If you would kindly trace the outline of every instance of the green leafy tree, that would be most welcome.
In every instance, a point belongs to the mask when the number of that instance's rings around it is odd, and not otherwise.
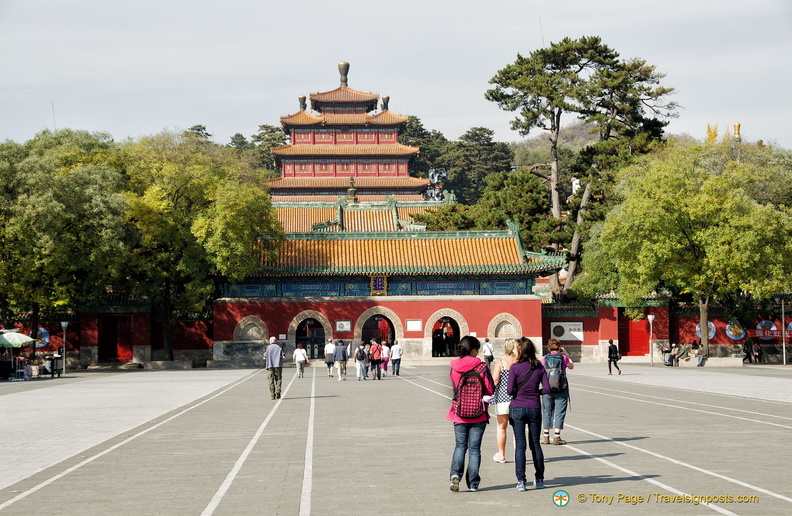
[[[245,151],[255,148],[255,145],[247,140],[243,134],[239,133],[235,133],[231,138],[228,147],[234,148],[239,156],[242,156]]]
[[[438,167],[442,156],[445,153],[448,142],[447,138],[440,132],[435,130],[427,130],[424,126],[420,118],[410,115],[404,131],[399,136],[399,143],[405,145],[419,147],[420,152],[411,165],[410,170],[410,174],[414,177],[427,178],[429,170]]]
[[[470,205],[479,200],[483,194],[486,184],[485,178],[491,174],[511,170],[514,156],[509,144],[493,141],[494,131],[481,127],[474,127],[469,130],[456,141],[447,145],[444,153],[439,159],[439,164],[447,170],[448,176],[447,184],[449,189],[454,190],[457,194],[459,202]]]
[[[513,172],[501,172],[488,176],[487,185],[483,196],[475,206],[474,215],[479,229],[492,229],[505,228],[507,220],[514,221],[521,227],[521,242],[525,249],[538,251],[549,244],[548,237],[556,223],[549,215],[550,201],[546,188],[538,178],[527,170],[520,170]]]
[[[130,143],[125,149],[130,181],[128,218],[135,231],[135,241],[128,267],[128,273],[133,291],[149,300],[162,321],[166,358],[173,361],[172,329],[176,314],[204,310],[215,292],[215,278],[222,276],[237,282],[257,270],[263,255],[274,258],[282,239],[282,233],[260,176],[252,178],[236,157],[232,149],[208,143],[203,139],[185,134],[179,135],[165,132]]]
[[[8,142],[2,147],[2,170],[4,195],[8,203],[3,209],[0,244],[3,257],[0,274],[4,282],[3,307],[8,318],[10,310],[31,310],[33,331],[37,333],[39,308],[58,308],[91,302],[101,296],[105,286],[116,277],[127,255],[124,215],[127,205],[123,194],[124,180],[118,148],[107,134],[62,130],[57,132],[44,131],[21,146]]]
[[[195,125],[187,129],[186,133],[190,134],[202,139],[207,140],[211,138],[212,134],[209,133],[205,125],[199,125]]]
[[[540,179],[544,184],[549,185],[550,179],[550,151],[549,144],[532,148],[524,146],[518,146],[514,148],[515,158],[515,164],[518,169],[525,169]],[[574,167],[577,159],[578,153],[567,146],[559,145],[557,151],[559,165],[558,188],[560,198],[562,203],[572,195],[574,175]],[[550,207],[548,207],[548,215],[550,212]]]
[[[585,259],[585,273],[579,286],[587,296],[614,289],[625,303],[639,306],[641,298],[660,288],[694,296],[699,306],[701,327],[706,329],[710,303],[742,290],[760,299],[784,290],[792,267],[787,257],[792,249],[792,210],[787,206],[758,201],[754,193],[763,176],[761,160],[745,160],[738,163],[732,159],[727,145],[675,145],[647,156],[622,171],[622,204],[609,213],[601,227],[595,233]],[[702,332],[702,344],[708,345],[707,332]]]
[[[12,141],[7,141],[0,144],[0,283],[4,286],[0,291],[0,323],[7,328],[13,324],[12,311],[13,296],[8,288],[16,274],[15,268],[19,265],[19,261],[14,259],[24,250],[15,248],[16,244],[9,230],[20,188],[22,172],[19,167],[27,154],[23,146]]]
[[[261,168],[277,172],[274,157],[271,152],[273,148],[287,144],[289,139],[286,133],[279,127],[264,124],[259,126],[258,132],[251,136],[251,140],[255,147],[246,154],[248,163],[255,168]]]
[[[452,204],[442,205],[431,212],[414,214],[413,218],[418,222],[426,224],[427,231],[454,231],[478,229],[473,207],[456,203]]]
[[[676,106],[666,100],[672,89],[659,86],[659,80],[664,76],[643,61],[635,59],[622,61],[614,50],[603,44],[599,37],[590,36],[574,40],[568,38],[533,52],[527,57],[518,54],[516,61],[499,71],[490,81],[496,87],[486,92],[486,98],[497,103],[502,109],[519,112],[511,127],[526,136],[534,128],[545,129],[550,145],[549,175],[536,168],[534,173],[546,175],[550,189],[552,217],[562,221],[563,200],[559,186],[559,139],[563,115],[572,115],[595,125],[601,141],[605,142],[617,138],[629,138],[648,131],[656,137],[663,124],[657,122],[658,118],[671,115]],[[595,152],[587,168],[577,172],[582,188],[569,241],[566,246],[560,240],[553,244],[555,249],[567,248],[569,259],[567,279],[561,285],[556,274],[551,277],[551,289],[557,298],[565,297],[576,276],[582,250],[579,229],[583,228],[591,199],[601,188],[597,183],[605,168],[599,163]],[[564,228],[560,224],[555,228],[560,234]]]

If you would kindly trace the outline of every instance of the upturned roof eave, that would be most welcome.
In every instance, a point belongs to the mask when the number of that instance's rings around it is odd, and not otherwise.
[[[429,265],[415,266],[397,266],[393,267],[383,266],[333,266],[299,267],[265,266],[255,272],[253,276],[340,276],[359,275],[363,276],[378,275],[402,275],[417,276],[450,275],[456,276],[465,275],[534,275],[544,271],[522,265],[493,265],[486,266],[449,266],[445,265],[433,266]]]

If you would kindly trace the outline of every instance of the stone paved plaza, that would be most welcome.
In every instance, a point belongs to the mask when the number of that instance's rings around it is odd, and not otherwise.
[[[568,446],[543,446],[546,458],[546,490],[515,491],[514,463],[494,463],[495,431],[491,424],[483,438],[481,491],[452,493],[447,486],[454,431],[444,418],[451,392],[446,364],[403,368],[401,377],[388,376],[381,382],[335,381],[319,363],[298,380],[293,368],[284,369],[283,399],[271,401],[264,369],[102,372],[69,372],[65,378],[0,383],[0,513],[86,515],[438,514],[473,515],[513,513],[676,514],[788,514],[792,509],[788,444],[792,429],[792,371],[767,365],[732,369],[684,368],[623,364],[622,376],[607,376],[605,364],[579,364],[570,374],[572,404],[563,435]],[[718,498],[707,505],[684,495]],[[563,509],[553,504],[564,496],[570,501]]]

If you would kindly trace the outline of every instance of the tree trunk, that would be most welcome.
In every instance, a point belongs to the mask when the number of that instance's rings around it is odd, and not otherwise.
[[[559,226],[556,226],[555,231],[560,231],[561,209],[560,195],[558,188],[558,161],[557,148],[560,131],[560,111],[556,110],[552,115],[550,133],[549,139],[550,143],[550,169],[551,216],[559,221]],[[559,280],[558,273],[554,273],[550,278],[550,288],[552,296],[556,299],[560,299],[563,294],[561,285]],[[561,250],[558,242],[553,242],[551,247],[557,252]]]
[[[169,298],[162,305],[160,309],[163,337],[163,343],[165,355],[165,359],[172,362],[174,359],[173,343],[172,338],[173,314],[173,309]]]
[[[701,336],[700,348],[704,349],[704,356],[709,357],[708,341],[709,339],[708,332],[709,334],[708,323],[708,306],[709,296],[699,295],[700,322]]]
[[[586,185],[581,199],[576,221],[576,228],[571,241],[569,252],[569,259],[567,272],[567,276],[562,287],[563,296],[567,294],[572,284],[577,273],[578,267],[580,263],[581,243],[580,228],[584,221],[584,216],[587,210],[587,204],[590,199],[593,181],[589,180]]]
[[[13,325],[11,318],[11,311],[9,307],[7,297],[4,296],[0,296],[0,324],[2,324],[5,329],[10,329]]]
[[[38,331],[40,314],[39,313],[40,308],[39,303],[33,301],[32,305],[31,320],[31,337],[34,341],[38,339]],[[36,357],[36,342],[31,342],[30,360],[31,362],[35,361]]]

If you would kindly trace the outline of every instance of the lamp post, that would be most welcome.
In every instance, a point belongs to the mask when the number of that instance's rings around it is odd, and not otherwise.
[[[786,366],[787,362],[787,353],[786,349],[787,345],[786,340],[786,334],[785,309],[785,300],[789,294],[785,293],[780,294],[775,294],[774,296],[775,300],[781,302],[781,321],[782,343],[782,355],[783,365]]]
[[[63,331],[63,350],[61,354],[62,362],[62,376],[65,377],[66,367],[66,351],[67,345],[66,336],[66,332],[68,324],[68,321],[63,321],[59,324],[61,324]]]
[[[781,296],[782,317],[781,321],[782,339],[782,354],[783,364],[785,367],[787,362],[786,357],[786,333],[785,310],[785,296]]]
[[[647,317],[650,325],[650,336],[649,340],[650,356],[650,364],[653,368],[653,362],[654,353],[652,341],[653,339],[653,322],[655,319],[655,315],[650,313]]]

